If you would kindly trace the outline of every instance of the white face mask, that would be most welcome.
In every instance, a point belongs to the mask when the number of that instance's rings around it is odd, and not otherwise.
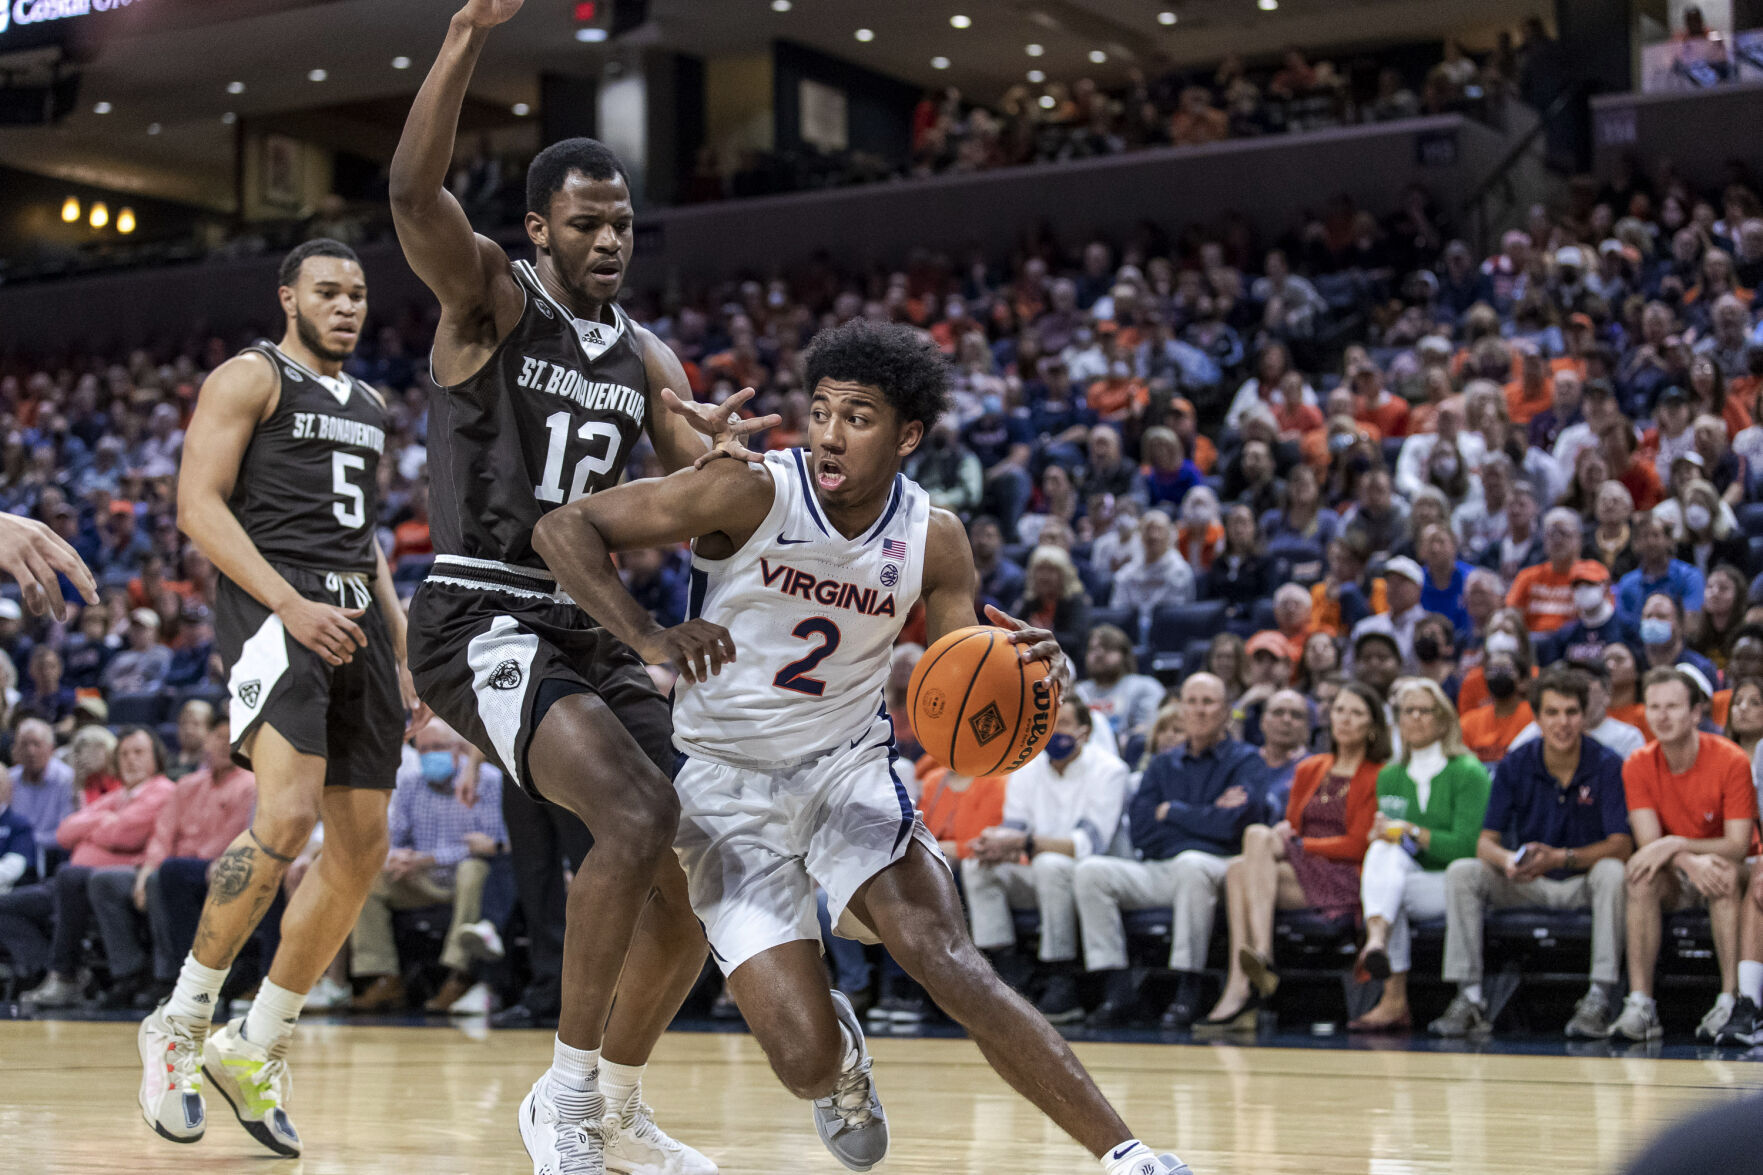
[[[1600,607],[1606,596],[1605,588],[1591,584],[1583,584],[1573,588],[1576,607],[1583,613],[1588,613]]]
[[[1693,503],[1685,509],[1685,522],[1690,529],[1696,531],[1706,530],[1711,524],[1712,516],[1708,507],[1699,503]]]
[[[1503,630],[1492,634],[1485,640],[1485,653],[1490,656],[1501,654],[1516,654],[1519,647],[1518,638],[1510,633]]]

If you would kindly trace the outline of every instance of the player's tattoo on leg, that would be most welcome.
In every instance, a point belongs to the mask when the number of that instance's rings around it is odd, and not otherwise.
[[[255,852],[250,845],[231,848],[216,860],[210,884],[210,893],[217,904],[229,903],[239,897],[248,889],[253,869]]]
[[[246,831],[261,852],[272,859],[285,865],[292,863],[296,858],[292,856],[283,855],[268,847],[255,832],[254,827],[248,827]]]

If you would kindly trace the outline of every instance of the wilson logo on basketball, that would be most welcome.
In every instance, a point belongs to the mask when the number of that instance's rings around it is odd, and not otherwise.
[[[1032,691],[1034,698],[1033,709],[1028,718],[1029,731],[1021,753],[1007,768],[1005,773],[1012,772],[1022,767],[1037,754],[1050,730],[1052,715],[1056,707],[1056,693],[1045,680],[1034,682]]]
[[[991,742],[1005,733],[1006,725],[996,703],[991,703],[970,717],[968,721],[978,743],[983,746]]]
[[[260,699],[261,691],[261,683],[258,679],[241,684],[238,691],[240,699],[248,709],[255,709]]]
[[[520,686],[523,676],[519,664],[512,658],[499,663],[490,675],[488,683],[492,688],[503,691],[513,690]]]

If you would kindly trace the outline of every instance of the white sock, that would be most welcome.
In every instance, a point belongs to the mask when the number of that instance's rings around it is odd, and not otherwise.
[[[214,969],[199,963],[192,953],[186,956],[173,991],[165,1007],[166,1014],[197,1020],[206,1023],[212,1020],[220,992],[230,969]]]
[[[1754,1004],[1763,1005],[1763,961],[1752,961],[1746,960],[1738,963],[1738,988],[1741,995],[1751,999]]]
[[[638,1095],[646,1065],[624,1065],[601,1059],[599,1067],[599,1090],[608,1106],[621,1109]]]
[[[1646,1011],[1651,1012],[1656,1008],[1654,997],[1635,991],[1631,991],[1626,998],[1626,1003]]]
[[[1464,984],[1459,991],[1463,996],[1475,1004],[1485,1006],[1485,1002],[1481,983]]]
[[[291,1035],[307,997],[305,993],[292,992],[265,978],[245,1020],[242,1033],[248,1041],[267,1047],[282,1038]]]
[[[598,1089],[599,1049],[587,1050],[573,1048],[558,1038],[554,1042],[554,1058],[548,1077],[548,1091],[560,1117],[566,1121],[577,1122],[599,1118],[604,1102]]]
[[[1156,1156],[1146,1145],[1136,1139],[1129,1139],[1111,1148],[1101,1157],[1100,1161],[1107,1175],[1137,1175],[1142,1169],[1136,1165],[1147,1161],[1156,1166]]]
[[[1730,1012],[1736,1002],[1736,998],[1734,994],[1729,992],[1723,992],[1717,997],[1715,1008]]]

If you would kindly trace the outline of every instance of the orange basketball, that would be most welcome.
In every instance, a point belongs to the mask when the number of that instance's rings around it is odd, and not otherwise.
[[[975,625],[951,632],[930,647],[915,668],[909,686],[908,703],[914,735],[931,756],[958,774],[978,777],[1004,775],[1018,770],[1035,757],[1051,733],[1059,702],[1057,687],[1047,681],[1048,667],[1043,661],[1023,662],[1006,629]]]

